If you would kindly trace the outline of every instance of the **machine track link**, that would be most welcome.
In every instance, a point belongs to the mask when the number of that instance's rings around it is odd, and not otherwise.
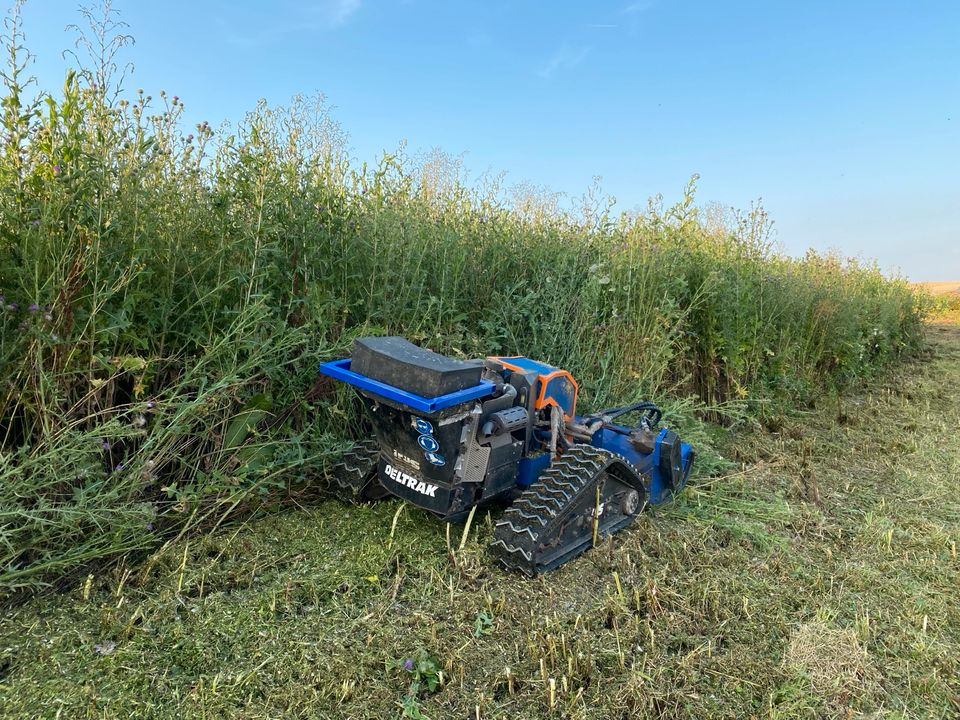
[[[353,448],[344,453],[339,460],[330,467],[327,474],[329,481],[328,489],[330,493],[342,501],[353,504],[375,499],[381,497],[377,475],[380,450],[376,439],[369,439],[356,443]]]
[[[644,481],[637,470],[617,454],[587,445],[574,445],[552,464],[504,513],[494,528],[491,549],[503,567],[533,576],[554,568],[590,548],[593,544],[595,519],[597,539],[622,529],[640,512],[645,500]],[[597,492],[600,488],[600,511],[598,515]]]

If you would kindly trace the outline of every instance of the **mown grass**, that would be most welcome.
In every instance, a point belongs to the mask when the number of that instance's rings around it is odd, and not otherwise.
[[[447,526],[396,502],[349,508],[332,501],[272,515],[206,536],[180,540],[139,563],[123,564],[78,580],[65,594],[41,597],[4,614],[0,636],[0,714],[11,717],[492,718],[953,718],[960,712],[960,607],[958,603],[960,514],[956,493],[960,464],[960,328],[933,328],[927,359],[905,365],[856,394],[820,397],[807,411],[778,416],[775,430],[737,431],[724,444],[741,469],[696,483],[672,505],[645,514],[616,540],[546,576],[532,580],[502,573],[485,551],[491,524],[479,518],[461,552],[455,527],[448,551]]]
[[[83,11],[92,28],[84,39],[94,60],[69,71],[62,90],[37,92],[28,79],[24,38],[16,9],[8,17],[0,167],[0,592],[34,590],[100,559],[155,548],[172,537],[240,518],[268,503],[310,493],[327,460],[363,431],[351,396],[316,381],[316,364],[344,351],[356,334],[391,332],[453,355],[525,354],[568,368],[580,379],[584,406],[618,405],[649,396],[669,407],[671,422],[701,436],[701,473],[721,467],[701,421],[762,416],[779,403],[801,401],[818,387],[840,387],[866,377],[918,345],[921,307],[910,287],[866,265],[813,254],[798,260],[776,253],[763,209],[731,215],[722,223],[698,210],[692,187],[674,208],[653,200],[646,210],[616,214],[593,192],[563,210],[554,196],[468,182],[460,165],[437,153],[418,159],[387,153],[374,168],[350,162],[342,132],[319,100],[295,99],[289,108],[258,107],[234,127],[185,126],[183,99],[121,89],[117,64],[128,39],[108,4],[101,14]]]

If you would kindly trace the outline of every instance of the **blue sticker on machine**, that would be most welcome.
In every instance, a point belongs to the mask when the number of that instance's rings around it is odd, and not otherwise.
[[[415,424],[416,430],[422,435],[433,435],[433,428],[432,424],[428,421],[424,419],[420,418],[415,418]]]
[[[432,464],[437,466],[441,466],[445,465],[445,458],[441,454],[434,452],[427,452],[426,457]]]
[[[426,452],[436,452],[440,448],[438,441],[433,437],[429,435],[421,435],[418,439],[419,446]]]

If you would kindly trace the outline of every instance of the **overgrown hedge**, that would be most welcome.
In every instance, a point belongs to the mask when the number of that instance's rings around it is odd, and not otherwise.
[[[869,266],[811,253],[801,260],[783,256],[771,245],[768,219],[758,207],[720,223],[697,208],[691,183],[683,203],[617,215],[588,196],[577,211],[562,211],[550,195],[464,183],[460,165],[437,153],[415,161],[400,154],[386,155],[375,169],[351,163],[342,134],[320,101],[297,99],[285,110],[259,105],[235,130],[185,126],[180,98],[121,92],[110,81],[112,62],[69,73],[61,90],[30,99],[19,47],[6,74],[0,164],[0,587],[30,586],[98,557],[155,545],[164,533],[225,517],[261,497],[274,498],[311,479],[351,433],[352,409],[345,396],[316,381],[316,364],[346,349],[358,333],[395,333],[454,355],[525,354],[568,368],[582,381],[582,398],[591,405],[621,404],[643,397],[685,399],[708,411],[731,401],[802,397],[820,386],[851,382],[895,359],[918,343],[920,315],[912,289]],[[10,47],[21,45],[15,24]]]

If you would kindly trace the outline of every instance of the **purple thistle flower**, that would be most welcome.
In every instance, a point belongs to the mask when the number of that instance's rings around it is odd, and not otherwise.
[[[105,450],[109,451],[111,448],[111,446],[108,440],[104,439],[102,442],[102,448]]]
[[[5,304],[6,299],[4,295],[0,295],[0,304],[1,306],[4,302]]]
[[[403,665],[404,669],[408,671],[412,671],[414,666],[414,662],[413,659],[409,658],[404,661]]]
[[[154,530],[154,526],[152,522],[146,524],[146,528],[148,531],[152,531]]]
[[[188,134],[187,138],[186,136],[186,141],[189,143],[193,141],[194,137],[193,134]]]
[[[55,175],[60,173],[62,168],[60,164],[55,164],[53,167],[53,171]]]
[[[175,95],[172,99],[173,104],[175,105],[178,103],[179,99],[179,97]]]
[[[7,309],[15,311],[19,309],[19,306],[17,302],[12,302],[7,305]]]
[[[32,303],[28,308],[29,312],[34,313],[38,311],[39,307],[36,303]]]
[[[123,463],[119,463],[115,468],[115,471],[118,472],[123,471],[125,467]]]

